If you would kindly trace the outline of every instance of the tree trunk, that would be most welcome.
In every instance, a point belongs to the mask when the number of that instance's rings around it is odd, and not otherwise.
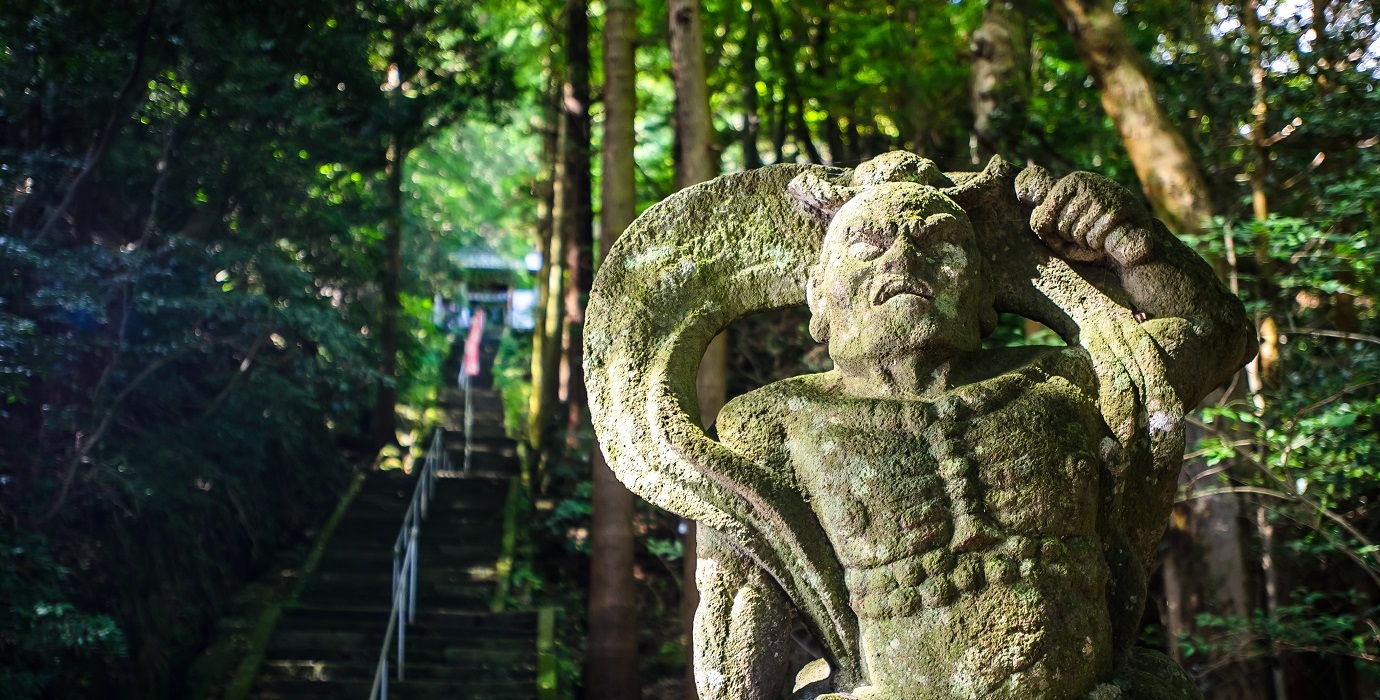
[[[1199,232],[1206,226],[1213,212],[1206,183],[1183,137],[1170,121],[1119,16],[1114,13],[1111,0],[1055,0],[1055,5],[1065,22],[1083,62],[1098,88],[1103,106],[1122,138],[1133,166],[1156,213],[1172,230],[1180,233]]]
[[[586,655],[586,697],[592,700],[635,700],[639,698],[637,604],[633,574],[634,538],[632,523],[635,499],[607,467],[601,448],[593,454],[591,565],[588,648]],[[634,118],[636,110],[634,44],[636,33],[636,5],[634,0],[607,0],[604,33],[605,116],[602,158],[600,247],[602,260],[619,235],[633,221],[635,210]]]
[[[794,48],[785,42],[781,21],[774,3],[767,2],[763,10],[769,18],[770,30],[768,34],[774,51],[776,64],[783,77],[784,100],[781,112],[782,126],[795,136],[798,149],[803,152],[811,163],[821,163],[823,159],[812,139],[805,113],[803,96],[800,89]],[[799,42],[801,38],[797,33],[794,41]]]
[[[1182,529],[1177,535],[1184,547],[1165,551],[1165,559],[1177,558],[1176,563],[1165,565],[1166,574],[1175,570],[1182,579],[1177,582],[1165,581],[1167,597],[1176,591],[1184,598],[1168,601],[1172,619],[1165,622],[1167,629],[1176,634],[1196,632],[1196,616],[1203,613],[1249,621],[1254,610],[1251,576],[1247,569],[1248,557],[1244,541],[1243,512],[1239,498],[1232,494],[1220,494],[1209,497],[1195,498],[1176,509],[1175,517]],[[1208,655],[1205,665],[1209,670],[1201,680],[1213,690],[1208,696],[1212,700],[1263,700],[1268,697],[1263,679],[1249,659],[1252,653],[1248,636],[1232,635],[1214,639],[1215,648]],[[1190,473],[1203,471],[1200,460],[1187,463]]]
[[[712,179],[718,171],[711,152],[712,135],[699,0],[671,0],[669,10],[669,39],[676,96],[675,143],[678,151],[676,181],[680,189]],[[697,391],[702,425],[710,430],[725,399],[726,341],[722,332],[710,344],[701,361],[697,381]],[[682,626],[687,652],[692,648],[691,637],[694,611],[698,603],[695,579],[696,523],[686,521],[683,543]],[[695,697],[693,669],[687,674],[686,697]]]
[[[565,326],[563,333],[562,399],[567,403],[567,445],[578,445],[580,428],[586,421],[587,402],[582,369],[584,311],[592,280],[593,226],[591,180],[591,146],[589,62],[588,0],[566,0],[567,78],[563,99],[563,112],[567,137],[563,154],[569,209],[564,223],[566,273],[567,281],[564,293]]]
[[[784,100],[774,101],[772,107],[773,120],[772,125],[772,140],[774,163],[783,163],[787,161],[784,150],[787,137],[787,129],[786,124],[789,114],[789,110]]]
[[[1267,68],[1262,55],[1259,14],[1256,0],[1245,0],[1242,7],[1243,25],[1247,33],[1253,97],[1250,137],[1254,159],[1250,167],[1253,213],[1256,221],[1265,221],[1270,214],[1265,184],[1269,160],[1269,146],[1266,131],[1268,108],[1265,81]],[[1260,537],[1260,566],[1264,581],[1265,611],[1268,620],[1278,620],[1279,596],[1279,572],[1274,557],[1275,537],[1274,528],[1263,506],[1256,507],[1257,531]],[[1253,401],[1259,410],[1264,410],[1263,382],[1273,376],[1278,356],[1276,323],[1268,312],[1259,322],[1260,352],[1248,368],[1249,386]],[[1271,646],[1270,666],[1274,700],[1287,700],[1288,696],[1279,644],[1275,641]],[[1268,257],[1268,236],[1262,232],[1256,240],[1256,261],[1259,268],[1259,285],[1270,287],[1273,268]],[[1273,294],[1265,295],[1266,290],[1262,289],[1262,298],[1273,298]]]
[[[379,447],[396,441],[396,416],[399,319],[401,312],[400,286],[402,263],[401,257],[402,195],[403,170],[408,151],[404,135],[396,130],[390,136],[386,157],[383,230],[384,256],[379,271],[381,306],[378,340],[380,353],[379,371],[382,379],[376,398],[372,419],[372,440]],[[391,54],[392,74],[397,75],[396,67],[403,57],[402,32],[395,28],[391,33]],[[401,84],[391,87],[390,103],[396,105]]]
[[[552,446],[549,434],[559,391],[559,373],[562,355],[562,330],[564,325],[563,294],[565,279],[565,251],[564,221],[569,217],[570,197],[564,161],[560,154],[564,151],[567,138],[565,120],[558,117],[556,123],[558,134],[558,151],[554,162],[552,206],[553,226],[546,267],[544,320],[542,353],[539,358],[543,379],[540,387],[542,394],[537,399],[537,411],[529,415],[529,426],[539,459],[543,466],[543,480],[546,474],[545,466],[549,459]]]
[[[758,147],[760,131],[759,98],[756,85],[759,78],[757,67],[759,34],[757,20],[757,9],[750,4],[746,9],[746,19],[745,32],[741,47],[740,62],[740,78],[742,91],[743,129],[741,137],[743,168],[749,170],[761,167],[763,163]]]
[[[542,476],[534,467],[539,463],[544,441],[545,425],[554,397],[554,376],[547,371],[548,356],[557,336],[548,329],[548,314],[553,266],[559,274],[560,265],[553,257],[556,236],[555,199],[557,187],[560,132],[558,103],[561,83],[554,73],[548,73],[547,101],[544,107],[543,157],[544,178],[536,184],[538,252],[541,258],[541,267],[536,276],[537,299],[535,308],[531,365],[531,390],[529,395],[527,435],[527,468],[532,470],[528,487],[532,494],[539,493]]]
[[[1025,16],[1012,0],[988,0],[982,23],[972,36],[971,95],[974,123],[970,141],[973,165],[982,165],[995,154],[1019,162],[1018,154],[1021,149],[1030,87],[1031,46]]]

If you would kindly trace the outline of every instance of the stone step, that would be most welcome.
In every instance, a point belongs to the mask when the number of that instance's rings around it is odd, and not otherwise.
[[[390,681],[389,700],[452,700],[463,697],[467,700],[528,700],[535,695],[535,681],[490,683],[482,681],[464,682],[411,681],[405,682]],[[250,696],[255,700],[356,700],[369,697],[372,679],[368,680],[341,682],[284,681],[265,684]]]
[[[428,537],[424,535],[419,543],[419,555],[425,569],[438,562],[451,566],[473,566],[492,565],[500,551],[499,544],[488,539],[469,535],[459,535],[452,541],[441,541],[440,537]],[[337,548],[327,549],[318,565],[318,571],[357,571],[364,572],[377,571],[390,573],[393,559],[392,545],[388,542],[388,546]]]
[[[458,611],[487,609],[492,601],[492,584],[466,588],[450,587],[442,589],[418,585],[418,607],[424,609]],[[378,601],[391,604],[391,586],[385,584],[375,587],[340,589],[324,589],[314,593],[304,593],[299,600],[300,604],[320,607],[335,606],[352,607],[366,601],[371,603]]]
[[[423,522],[419,535],[419,543],[425,549],[440,547],[455,548],[447,551],[446,556],[463,554],[469,545],[492,540],[492,545],[496,554],[502,531],[502,520],[500,514],[492,514],[484,517],[448,518],[438,515]],[[391,551],[400,534],[398,524],[363,523],[349,526],[342,523],[336,533],[342,537],[340,546],[327,548],[327,554],[354,551]]]
[[[538,612],[445,612],[426,610],[418,610],[414,624],[432,630],[443,630],[479,634],[516,634],[534,631],[538,622]],[[308,606],[297,606],[283,610],[280,624],[316,626],[332,625],[339,628],[380,629],[387,623],[388,608],[380,606],[323,608]]]
[[[479,684],[523,684],[533,688],[536,680],[535,656],[531,661],[474,663],[466,662],[422,663],[412,658],[408,659],[404,669],[407,681],[444,681]],[[270,660],[265,662],[262,678],[266,683],[286,681],[331,682],[336,681],[372,681],[377,668],[377,659],[367,663],[308,659],[304,660]],[[396,682],[395,671],[389,681]],[[390,656],[390,668],[395,663]]]
[[[489,635],[460,635],[452,631],[437,632],[410,625],[406,638],[408,658],[424,662],[439,662],[469,659],[486,663],[515,662],[535,656],[533,640],[514,634],[503,637]],[[360,661],[375,662],[383,641],[383,628],[376,630],[343,630],[315,629],[287,630],[267,648],[266,658],[277,660],[312,660],[337,662]]]
[[[512,476],[519,474],[518,444],[505,436],[499,394],[486,388],[473,393],[471,472],[461,475],[465,438],[460,431],[446,431],[444,445],[454,478],[439,478],[420,530],[416,621],[406,627],[408,681],[390,683],[391,699],[531,700],[537,693],[537,613],[488,613],[496,585],[496,566],[503,540],[504,512]],[[339,524],[298,600],[284,609],[267,649],[252,698],[263,700],[367,699],[388,624],[392,597],[392,549],[418,483],[417,475],[391,471],[370,473]],[[450,421],[463,416],[463,392],[445,388],[440,397]]]

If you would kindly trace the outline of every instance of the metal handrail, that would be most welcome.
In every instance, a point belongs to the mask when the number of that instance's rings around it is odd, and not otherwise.
[[[389,649],[396,640],[396,676],[399,681],[405,680],[406,625],[415,622],[418,561],[417,544],[421,521],[426,518],[429,502],[434,495],[435,481],[440,470],[449,470],[450,463],[444,447],[444,430],[438,427],[435,432],[408,509],[393,549],[392,605],[369,700],[388,700]]]

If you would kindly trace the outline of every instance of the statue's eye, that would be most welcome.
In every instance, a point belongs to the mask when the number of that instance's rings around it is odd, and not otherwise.
[[[874,242],[865,240],[854,242],[849,246],[848,251],[850,256],[862,260],[870,260],[880,255],[884,250]]]
[[[870,260],[879,256],[886,250],[882,240],[882,236],[874,232],[862,230],[849,238],[848,254],[852,257],[863,260]]]

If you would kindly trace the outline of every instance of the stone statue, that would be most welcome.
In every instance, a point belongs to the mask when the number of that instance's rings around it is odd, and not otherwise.
[[[613,470],[636,494],[702,524],[694,644],[696,682],[702,700],[762,700],[781,697],[884,700],[1019,698],[1176,700],[1200,697],[1186,674],[1165,656],[1132,647],[1145,602],[1147,577],[1170,510],[1183,453],[1183,415],[1253,356],[1255,338],[1239,301],[1125,189],[1096,174],[1076,173],[1055,181],[1040,167],[1018,169],[995,158],[981,173],[943,173],[930,161],[898,151],[850,170],[785,164],[722,177],[673,196],[644,213],[613,247],[597,275],[588,310],[586,367],[595,427]],[[731,401],[718,417],[716,442],[698,426],[694,378],[702,352],[716,333],[744,315],[803,303],[812,310],[811,334],[828,345],[833,371],[779,381]],[[1052,327],[1068,345],[982,349],[999,311],[1015,313]],[[805,624],[827,663],[827,673],[787,679],[792,609]]]

